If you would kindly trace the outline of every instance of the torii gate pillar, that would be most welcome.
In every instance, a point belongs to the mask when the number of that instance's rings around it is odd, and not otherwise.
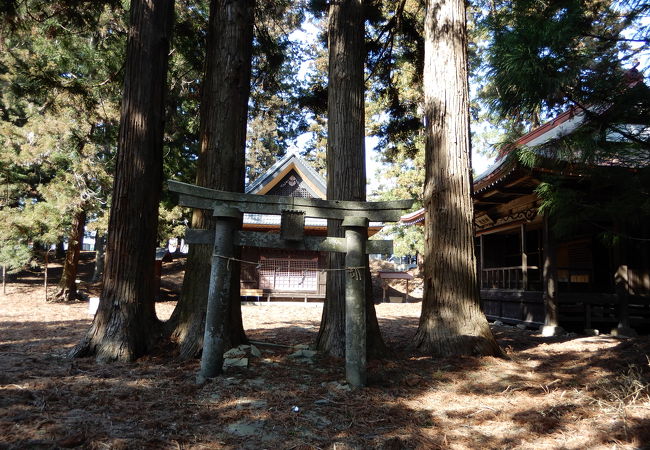
[[[345,298],[346,302],[346,323],[345,327],[346,343],[346,378],[352,387],[359,388],[366,385],[366,340],[366,311],[365,278],[365,259],[367,235],[368,219],[364,217],[346,217],[341,225],[345,228],[346,248],[345,264],[347,268],[356,268],[346,270]]]
[[[215,218],[215,237],[213,245],[209,291],[208,295],[203,347],[200,370],[196,382],[201,383],[221,373],[223,364],[225,329],[228,307],[230,300],[231,273],[226,258],[234,257],[234,235],[242,216],[238,209],[229,207],[215,207],[213,214]]]

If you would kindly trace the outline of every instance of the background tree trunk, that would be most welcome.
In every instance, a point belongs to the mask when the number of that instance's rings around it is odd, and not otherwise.
[[[132,360],[147,352],[155,337],[153,333],[156,320],[154,305],[154,265],[157,234],[158,208],[162,179],[164,108],[169,47],[173,20],[173,0],[135,0],[131,3],[129,34],[127,46],[124,84],[112,205],[109,222],[106,266],[102,284],[102,292],[98,311],[86,336],[72,352],[73,356],[96,355],[99,360]]]
[[[86,211],[82,209],[75,213],[72,223],[71,231],[68,241],[68,247],[66,252],[62,275],[58,285],[59,290],[53,300],[58,301],[76,301],[79,297],[76,282],[78,265],[81,247],[82,245],[86,220]]]
[[[55,255],[55,259],[63,259],[66,255],[66,251],[64,247],[64,243],[62,239],[61,241],[56,243]]]
[[[330,3],[329,14],[328,140],[327,145],[327,199],[332,200],[349,200],[366,201],[365,138],[364,67],[365,58],[363,5],[361,0],[345,0]],[[334,271],[327,274],[326,297],[321,324],[316,344],[318,349],[338,357],[343,357],[345,353],[345,271]],[[371,283],[367,282],[366,294],[368,355],[375,356],[385,353],[386,349],[379,330],[372,294]],[[343,254],[329,253],[329,269],[340,269],[345,267]],[[344,236],[340,220],[328,220],[328,236]],[[368,269],[365,273],[369,280],[370,274]]]
[[[425,48],[424,89],[426,130],[424,203],[426,208],[424,294],[421,318],[415,341],[415,346],[424,352],[437,355],[502,355],[501,351],[494,339],[486,319],[480,308],[473,240],[473,209],[471,194],[468,93],[467,72],[465,5],[462,0],[447,0],[440,2],[428,0],[425,21]]]
[[[254,0],[212,0],[210,6],[210,17],[206,58],[206,71],[202,90],[200,136],[201,142],[196,185],[233,192],[244,192],[246,130],[250,87],[254,15]],[[202,348],[205,317],[210,276],[211,246],[191,245],[188,255],[181,297],[167,325],[172,337],[179,343],[181,356],[187,358],[198,356]],[[241,315],[240,282],[240,268],[238,264],[231,264],[232,272],[231,300],[227,330],[230,342],[226,342],[225,349],[245,341]],[[191,228],[214,229],[214,223],[210,211],[194,210]]]
[[[49,249],[48,249],[44,251],[44,288],[45,302],[49,301],[48,294],[48,277],[49,255]]]
[[[106,238],[103,233],[97,232],[95,238],[95,261],[94,270],[91,282],[96,282],[100,280],[103,274],[105,262],[105,252]]]

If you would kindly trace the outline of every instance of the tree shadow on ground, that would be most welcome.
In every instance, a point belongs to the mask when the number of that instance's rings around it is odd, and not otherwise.
[[[86,330],[91,319],[0,323],[0,447],[15,448],[97,447],[134,448],[172,448],[197,446],[241,448],[331,448],[335,442],[338,448],[507,448],[522,446],[578,447],[621,444],[640,447],[648,441],[648,420],[631,406],[615,402],[630,364],[638,364],[650,350],[647,339],[586,341],[582,347],[564,349],[561,344],[581,344],[582,339],[550,342],[514,329],[507,330],[512,341],[524,340],[508,361],[495,358],[433,358],[406,351],[417,326],[417,318],[380,318],[383,333],[398,350],[397,357],[368,361],[368,387],[354,392],[345,384],[344,361],[319,355],[313,358],[289,357],[296,349],[259,345],[263,357],[250,357],[249,368],[231,368],[208,384],[195,385],[199,361],[177,361],[166,347],[131,364],[97,364],[91,359],[69,360],[64,355]],[[312,343],[318,330],[318,320],[306,320],[274,322],[246,330],[251,340],[290,345]],[[592,441],[570,441],[581,435]],[[640,379],[647,380],[647,370],[640,372]]]

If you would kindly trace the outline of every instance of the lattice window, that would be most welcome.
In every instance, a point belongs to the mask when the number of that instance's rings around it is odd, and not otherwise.
[[[292,171],[284,177],[269,193],[271,195],[287,196],[296,197],[309,198],[313,197],[307,189],[303,185],[303,180],[299,174],[294,171]]]
[[[259,271],[260,281],[260,288],[281,291],[317,291],[318,283],[318,262],[317,258],[311,259],[288,259],[266,258],[262,257],[261,262],[261,267]]]
[[[571,267],[582,268],[592,268],[592,254],[591,247],[589,242],[578,242],[569,245],[568,249],[568,253],[569,263]]]

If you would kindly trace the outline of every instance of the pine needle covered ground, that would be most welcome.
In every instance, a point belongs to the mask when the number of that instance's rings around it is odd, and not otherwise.
[[[316,355],[312,358],[296,352],[315,339],[322,311],[320,304],[243,306],[244,324],[251,340],[275,345],[254,344],[262,356],[249,355],[249,368],[228,368],[224,376],[202,386],[194,383],[199,361],[177,361],[170,345],[132,364],[97,365],[92,359],[67,360],[66,353],[80,339],[91,321],[86,304],[44,303],[41,287],[23,280],[9,284],[6,295],[0,294],[0,448],[249,448],[253,449],[378,448],[390,449],[413,448],[568,448],[642,448],[650,444],[650,339],[646,337],[623,340],[607,336],[544,338],[534,331],[502,326],[492,327],[501,345],[507,350],[510,360],[487,358],[434,359],[411,353],[407,348],[417,328],[420,303],[377,305],[382,333],[397,356],[369,364],[369,387],[356,392],[350,391],[344,381],[343,361]],[[173,308],[173,300],[157,304],[160,318],[167,317]],[[168,281],[179,275],[167,270]]]

